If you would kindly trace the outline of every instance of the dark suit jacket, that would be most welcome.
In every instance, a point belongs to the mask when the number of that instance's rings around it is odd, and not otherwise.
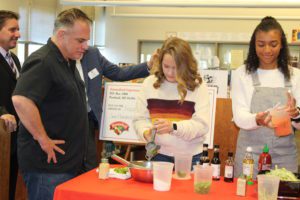
[[[4,107],[0,106],[0,116],[4,114],[7,114],[7,112]]]
[[[1,53],[0,56],[0,106],[4,108],[7,112],[16,116],[17,119],[17,115],[12,103],[11,97],[16,85],[17,80],[16,79],[9,65]],[[19,71],[21,67],[20,64],[19,60],[15,54],[11,53],[13,59]]]
[[[114,81],[125,81],[137,78],[147,77],[149,73],[146,62],[135,66],[125,67],[120,67],[114,64],[109,61],[102,55],[98,49],[94,47],[90,47],[84,55],[81,61],[85,82],[87,93],[88,98],[88,102],[100,125],[101,120],[102,106],[102,75]],[[99,75],[92,79],[88,75],[89,71],[97,69]]]

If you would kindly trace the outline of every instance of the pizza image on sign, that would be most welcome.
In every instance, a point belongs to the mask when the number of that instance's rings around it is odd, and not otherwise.
[[[116,133],[118,135],[119,135],[125,131],[128,131],[129,129],[129,125],[126,123],[121,121],[117,121],[112,123],[108,126],[110,126],[110,130],[113,130],[115,134]]]

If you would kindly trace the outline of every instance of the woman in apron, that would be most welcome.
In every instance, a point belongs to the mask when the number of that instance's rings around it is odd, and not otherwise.
[[[245,64],[233,72],[232,81],[232,104],[234,121],[240,129],[238,137],[235,159],[235,176],[237,177],[243,173],[242,169],[243,161],[247,146],[251,146],[253,150],[254,166],[254,171],[253,176],[255,180],[258,170],[258,160],[259,156],[262,151],[264,144],[268,144],[272,160],[272,169],[276,164],[279,168],[283,167],[293,172],[298,172],[297,151],[293,130],[285,136],[280,137],[276,137],[269,110],[276,105],[284,106],[291,119],[297,119],[299,116],[299,110],[296,105],[300,105],[300,69],[289,67],[289,52],[286,37],[280,24],[272,17],[265,17],[255,29],[251,38],[248,56]]]

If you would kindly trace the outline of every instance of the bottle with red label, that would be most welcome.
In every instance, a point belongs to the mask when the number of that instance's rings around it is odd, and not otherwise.
[[[269,153],[269,149],[267,145],[268,144],[265,144],[263,150],[263,151],[260,155],[258,163],[258,174],[265,174],[265,173],[270,171],[272,166],[272,162],[271,155]]]
[[[234,178],[234,165],[233,154],[232,152],[228,152],[228,158],[225,162],[225,166],[224,179],[225,182],[233,182]]]

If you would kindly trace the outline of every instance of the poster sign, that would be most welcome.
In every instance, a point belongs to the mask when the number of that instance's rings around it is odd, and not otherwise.
[[[137,95],[141,87],[141,83],[129,83],[113,82],[109,82],[105,84],[105,89],[103,105],[102,121],[101,122],[99,139],[104,140],[133,143],[144,143],[137,135],[134,129],[132,120],[135,112],[135,108]],[[217,89],[214,87],[208,87],[210,102],[210,113],[211,119],[210,128],[210,132],[207,134],[205,142],[209,144],[209,148],[213,148],[214,129],[216,102]]]
[[[105,83],[105,89],[103,105],[103,110],[101,124],[100,129],[100,139],[103,140],[117,141],[121,142],[138,143],[143,143],[136,134],[133,125],[132,120],[134,115],[135,109],[136,99],[137,95],[140,90],[141,84],[139,83],[132,83],[110,82]]]
[[[226,70],[200,70],[200,73],[203,79],[206,83],[208,87],[215,87],[217,91],[217,98],[228,98],[228,71]]]

